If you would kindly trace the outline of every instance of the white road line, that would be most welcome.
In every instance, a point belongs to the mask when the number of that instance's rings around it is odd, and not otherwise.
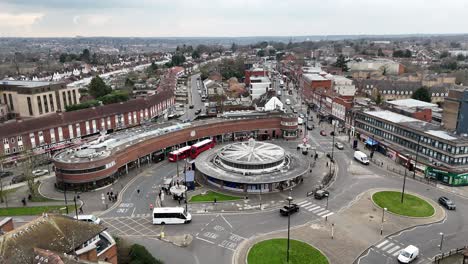
[[[136,208],[135,206],[132,212],[131,217],[135,216],[134,215],[134,213],[136,209]]]
[[[224,220],[230,227],[232,230],[233,227],[225,218],[222,214],[221,216]]]
[[[319,216],[320,216],[324,214],[326,214],[330,212],[329,210],[324,210],[326,211],[323,211],[319,213],[316,214]]]
[[[236,251],[235,250],[227,247],[220,244],[217,245],[223,248],[228,249],[232,251]]]
[[[398,250],[392,254],[394,257],[398,255],[399,255],[400,251],[401,250]]]
[[[376,248],[380,248],[381,247],[389,242],[388,240],[384,240],[384,241],[377,245]]]
[[[330,212],[330,213],[323,215],[322,216],[323,218],[328,217],[334,214],[334,212]]]
[[[306,204],[301,205],[301,207],[306,207],[311,205],[313,203],[309,202],[304,203]]]
[[[325,208],[320,208],[316,210],[313,210],[312,213],[314,213],[314,214],[319,212],[325,210]]]
[[[305,208],[307,210],[308,210],[317,206],[316,204],[310,204],[312,205],[304,206],[302,207]]]
[[[316,206],[311,208],[306,208],[306,210],[310,211],[320,208],[320,206]]]
[[[389,250],[387,250],[387,253],[392,254],[392,252],[393,252],[401,247],[397,246],[396,246],[394,247]]]
[[[306,203],[311,203],[309,201],[305,200],[304,201],[297,203],[297,204],[301,206]]]
[[[201,238],[200,237],[195,237],[198,239],[212,244],[216,244],[214,242]]]
[[[383,251],[385,251],[389,248],[395,244],[393,243],[389,243],[391,244],[388,244],[381,249]]]

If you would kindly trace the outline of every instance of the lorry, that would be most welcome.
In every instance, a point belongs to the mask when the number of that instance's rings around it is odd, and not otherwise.
[[[367,155],[361,151],[355,151],[354,154],[354,159],[355,159],[361,163],[365,165],[369,165],[369,161]]]

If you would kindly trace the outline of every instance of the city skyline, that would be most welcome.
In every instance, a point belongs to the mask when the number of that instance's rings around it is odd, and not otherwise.
[[[275,36],[340,35],[433,34],[458,34],[466,32],[467,22],[464,18],[463,12],[468,5],[462,0],[451,1],[451,6],[435,0],[407,2],[400,0],[390,2],[361,0],[357,1],[339,0],[325,2],[297,0],[278,3],[264,0],[252,1],[198,1],[178,0],[169,2],[142,0],[133,1],[111,0],[100,1],[80,0],[65,1],[49,0],[36,1],[26,0],[7,0],[0,4],[0,37],[72,37],[76,36],[151,37],[217,37]]]

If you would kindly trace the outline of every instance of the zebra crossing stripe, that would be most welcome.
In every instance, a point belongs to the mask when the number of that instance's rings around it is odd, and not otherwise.
[[[314,214],[319,212],[325,210],[325,208],[318,208],[320,209],[313,210],[312,213],[314,213]]]
[[[319,216],[320,216],[329,212],[331,211],[327,210],[324,210],[326,211],[323,211],[319,213],[316,214]]]
[[[389,243],[391,244],[388,244],[381,249],[383,251],[385,251],[389,248],[395,244],[393,243]]]
[[[390,254],[401,247],[399,247],[399,246],[396,246],[391,249],[386,252]]]
[[[312,211],[317,209],[321,207],[320,206],[316,206],[311,208],[305,208],[309,211]]]
[[[137,214],[136,217],[140,217],[140,214]]]
[[[300,206],[305,207],[306,207],[312,204],[311,202],[307,202],[304,204]]]
[[[304,207],[306,210],[310,210],[308,209],[318,206],[315,204],[310,204],[312,205],[308,205]]]
[[[399,255],[400,251],[401,250],[397,250],[397,251],[393,253],[393,255],[394,257],[398,255]]]
[[[324,217],[322,218],[328,217],[334,214],[335,213],[331,212],[329,213],[321,216]]]
[[[304,201],[297,203],[297,204],[301,206],[305,203],[311,203],[309,201],[305,200]]]
[[[384,241],[377,245],[376,248],[380,248],[381,247],[389,242],[388,240],[384,240]]]

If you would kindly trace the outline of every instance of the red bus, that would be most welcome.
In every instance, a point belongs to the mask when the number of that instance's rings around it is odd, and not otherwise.
[[[199,154],[206,150],[213,148],[215,145],[215,141],[211,139],[205,139],[191,146],[191,151],[190,155],[191,159],[195,159]]]
[[[171,162],[176,162],[177,160],[181,160],[186,158],[190,156],[190,154],[191,146],[186,146],[179,149],[173,151],[169,153],[169,155],[168,160]]]

